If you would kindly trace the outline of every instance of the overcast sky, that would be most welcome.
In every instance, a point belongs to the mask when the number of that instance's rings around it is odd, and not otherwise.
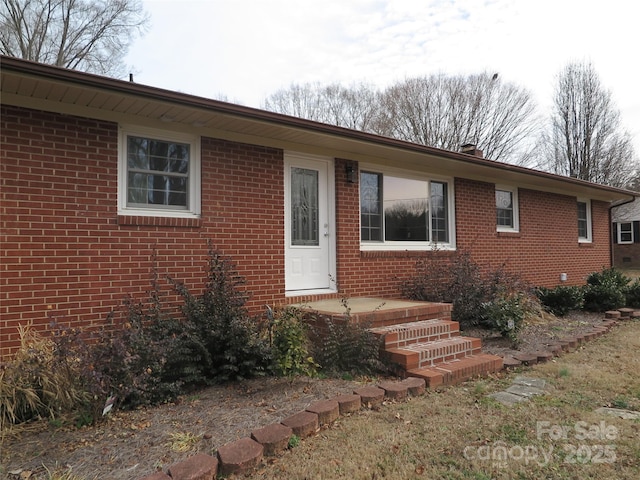
[[[640,155],[640,30],[635,2],[626,0],[384,0],[144,0],[144,5],[151,17],[151,25],[145,36],[135,41],[126,60],[135,73],[135,82],[210,98],[224,97],[232,102],[259,108],[268,95],[293,83],[317,82],[350,84],[364,82],[381,88],[405,78],[440,73],[451,74],[498,73],[503,81],[511,81],[531,90],[543,116],[548,113],[557,72],[570,61],[589,61],[593,63],[605,87],[610,90],[621,113],[623,125],[634,137],[636,152]]]

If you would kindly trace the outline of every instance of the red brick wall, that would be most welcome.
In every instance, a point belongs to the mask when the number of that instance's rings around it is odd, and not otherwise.
[[[202,218],[198,221],[117,216],[117,124],[4,106],[1,106],[0,222],[0,358],[18,345],[17,325],[32,322],[38,328],[45,329],[52,315],[68,324],[101,327],[110,311],[121,304],[126,295],[143,300],[150,286],[153,252],[160,276],[170,275],[197,291],[203,283],[208,241],[236,264],[238,273],[246,279],[252,312],[260,313],[264,305],[308,300],[302,297],[284,298],[284,208],[283,151],[207,138],[202,138]],[[477,261],[495,267],[503,263],[537,285],[558,285],[560,272],[567,272],[570,283],[581,283],[588,273],[609,264],[609,225],[606,205],[593,201],[594,242],[589,245],[577,245],[576,198],[520,189],[520,234],[496,234],[493,184],[455,179],[457,237],[458,247],[470,250]],[[415,261],[426,254],[418,252],[361,252],[359,248],[359,184],[346,182],[345,160],[336,160],[337,282],[346,296],[396,297],[399,280],[413,274]]]
[[[620,268],[640,268],[640,244],[636,243],[631,244],[615,244],[613,248],[614,250],[614,266]]]
[[[540,192],[523,189],[519,189],[520,233],[496,233],[495,202],[495,185],[457,178],[455,182],[456,232],[458,249],[470,252],[475,261],[491,269],[504,265],[507,270],[519,274],[533,285],[550,287],[560,284],[560,273],[567,273],[567,284],[583,284],[588,274],[610,264],[608,207],[604,202],[592,202],[593,243],[579,244],[577,236],[577,201],[575,197]],[[392,297],[398,295],[398,282],[412,274],[417,260],[427,254],[418,252],[360,252],[358,248],[359,238],[358,185],[346,183],[343,179],[345,169],[343,160],[336,162],[338,238],[338,250],[339,254],[338,275],[341,287],[348,296],[371,296]],[[438,252],[443,258],[447,258],[446,252]]]
[[[608,205],[603,202],[592,201],[592,243],[579,243],[577,236],[577,210],[575,197],[522,189],[518,190],[520,224],[519,233],[496,233],[494,184],[478,182],[458,178],[455,183],[456,193],[457,248],[469,251],[477,262],[495,269],[504,263],[507,269],[517,273],[534,285],[551,287],[560,284],[560,273],[567,273],[567,284],[583,284],[589,273],[610,266],[610,243]]]
[[[170,275],[196,290],[202,287],[207,257],[207,241],[233,260],[252,294],[249,306],[257,308],[281,301],[284,287],[283,214],[283,156],[280,150],[239,144],[206,138],[202,138],[202,221],[196,222],[156,221],[159,219],[117,218],[117,124],[2,106],[0,127],[2,149],[0,171],[1,182],[0,319],[0,358],[18,345],[17,325],[32,322],[36,328],[45,329],[52,315],[70,325],[99,326],[104,324],[108,312],[119,306],[127,294],[143,300],[150,287],[153,251],[157,253],[158,272],[161,276]]]

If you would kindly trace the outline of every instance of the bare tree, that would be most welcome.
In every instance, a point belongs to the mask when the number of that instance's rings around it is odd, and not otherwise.
[[[409,79],[388,88],[383,94],[381,111],[385,117],[378,122],[379,133],[413,142],[455,151],[464,143],[472,143],[482,150],[487,158],[519,164],[525,156],[525,142],[537,128],[534,103],[529,92],[513,84],[500,82],[497,75],[483,74],[467,76],[446,76],[442,74]]]
[[[0,10],[0,50],[3,54],[72,69],[116,76],[123,75],[123,60],[129,45],[135,34],[143,31],[148,22],[148,17],[143,10],[140,0],[3,0]]]
[[[599,76],[591,63],[570,63],[558,74],[554,100],[554,108],[551,119],[551,131],[547,135],[546,161],[552,171],[556,173],[598,183],[616,186],[625,186],[631,182],[637,162],[630,135],[622,130],[619,112],[612,101],[611,93],[602,86]]]
[[[378,115],[378,92],[364,84],[353,85],[349,88],[338,84],[331,84],[323,87],[320,83],[302,84],[292,84],[289,88],[280,90],[271,95],[264,101],[263,108],[267,110],[316,121],[363,131],[372,131]]]
[[[319,121],[320,113],[320,93],[321,85],[318,83],[314,84],[307,84],[301,85],[297,84],[293,84],[287,89],[282,89],[269,96],[265,101],[263,107],[266,110],[301,118],[305,118],[310,120]]]
[[[323,87],[319,84],[293,85],[288,89],[278,91],[265,101],[265,109],[318,121],[455,151],[464,143],[475,143],[490,159],[521,163],[526,153],[526,141],[537,127],[534,116],[535,107],[529,93],[511,84],[502,84],[495,75],[480,74],[467,77],[438,75],[408,79],[392,86],[381,93],[363,83],[347,88],[336,84]]]

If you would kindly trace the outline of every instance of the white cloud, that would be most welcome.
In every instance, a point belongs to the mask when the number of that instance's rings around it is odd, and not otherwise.
[[[630,1],[609,0],[605,3],[588,0],[294,0],[230,0],[192,1],[146,0],[145,5],[154,22],[148,34],[134,44],[128,58],[139,82],[209,97],[225,94],[230,100],[258,107],[266,96],[295,82],[346,83],[367,82],[381,87],[406,77],[436,73],[465,74],[488,70],[498,72],[502,79],[515,82],[533,91],[542,107],[549,107],[556,73],[570,60],[589,60],[593,62],[604,83],[613,93],[627,128],[635,134],[637,149],[640,153],[640,95],[637,90],[637,49],[640,39]]]

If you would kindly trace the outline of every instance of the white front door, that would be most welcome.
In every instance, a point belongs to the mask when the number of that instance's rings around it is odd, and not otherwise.
[[[334,194],[334,170],[332,158],[290,153],[285,156],[285,288],[288,294],[335,291],[335,257]]]

